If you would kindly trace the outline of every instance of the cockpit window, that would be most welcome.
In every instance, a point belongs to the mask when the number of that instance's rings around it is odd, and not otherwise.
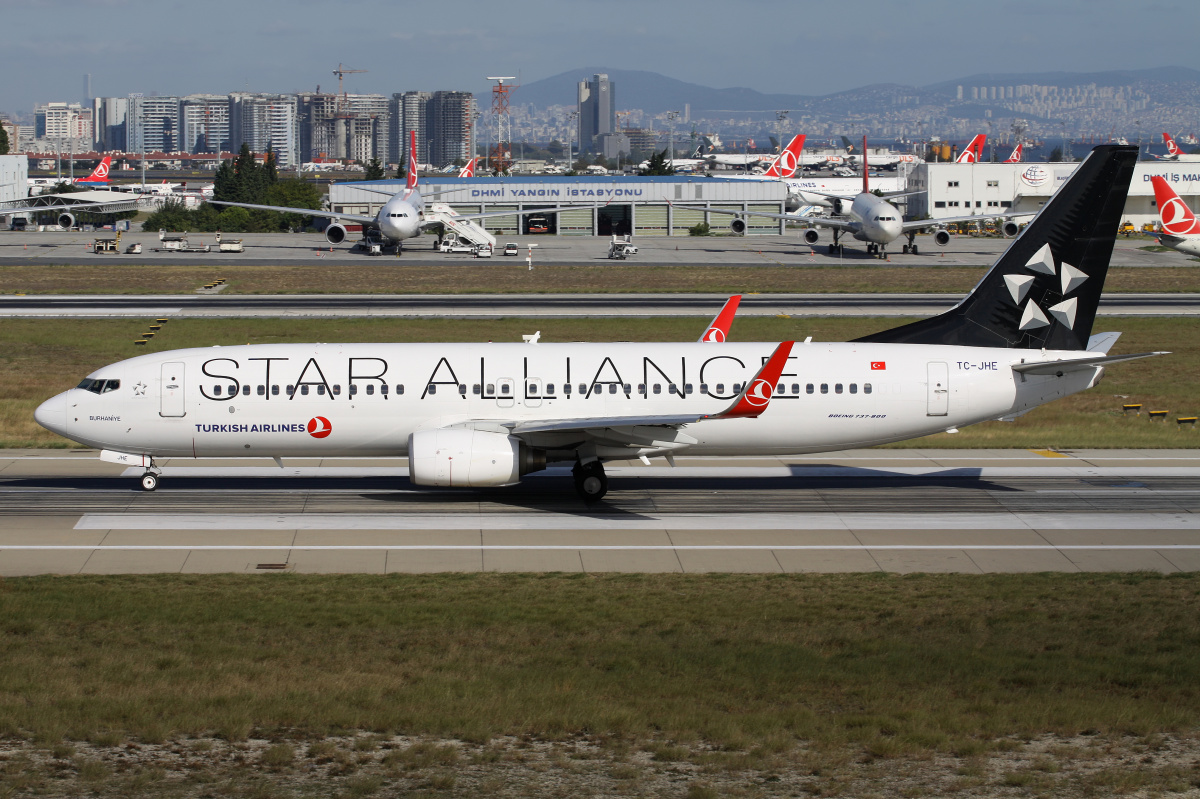
[[[76,387],[96,394],[102,394],[117,390],[120,386],[120,380],[107,380],[86,378]]]

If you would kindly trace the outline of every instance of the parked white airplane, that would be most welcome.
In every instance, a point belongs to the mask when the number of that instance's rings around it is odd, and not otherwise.
[[[1179,196],[1163,177],[1155,175],[1151,179],[1162,226],[1162,233],[1155,234],[1162,245],[1170,247],[1182,253],[1200,257],[1200,223],[1192,210]]]
[[[977,134],[971,141],[958,157],[956,163],[971,163],[982,162],[984,159],[983,151],[986,143],[986,134]]]
[[[807,217],[811,224],[832,229],[833,243],[829,245],[829,254],[841,254],[843,246],[839,241],[841,234],[848,234],[856,239],[867,243],[867,253],[886,258],[886,246],[902,236],[906,236],[909,242],[901,248],[904,253],[918,254],[915,236],[919,231],[959,221],[977,221],[985,217],[974,215],[910,221],[904,221],[901,212],[884,198],[871,193],[869,187],[869,167],[864,157],[863,191],[850,199],[835,195],[827,195],[809,190],[804,192],[801,200],[812,197],[824,198],[837,217]],[[744,216],[751,215],[796,222],[797,215],[680,205],[691,210],[701,210],[735,217],[730,226],[734,233],[743,234],[747,227]],[[994,214],[986,217],[1010,219],[1003,227],[1005,235],[1012,236],[1017,234],[1019,227],[1010,218],[1032,214]],[[819,242],[820,234],[814,227],[803,233],[804,241],[811,246]],[[945,230],[938,229],[934,236],[935,243],[944,247],[951,239]],[[904,192],[892,196],[903,196]]]
[[[1163,132],[1163,139],[1169,152],[1164,156],[1154,156],[1157,160],[1187,162],[1200,162],[1200,154],[1193,154],[1185,153],[1168,133]]]
[[[806,138],[806,134],[800,134],[795,136],[773,161],[768,164],[765,170],[751,174],[719,175],[723,179],[762,180],[775,180],[791,178],[801,166],[803,158],[803,149]]]
[[[341,222],[363,225],[363,234],[386,246],[395,245],[399,250],[403,241],[419,235],[424,227],[434,225],[437,221],[425,219],[423,198],[418,186],[418,164],[416,156],[416,134],[414,130],[411,135],[406,186],[403,190],[396,192],[363,186],[355,187],[363,191],[390,196],[374,216],[309,209],[209,200],[213,204],[294,213],[338,220],[325,229],[326,240],[333,244],[340,244],[347,238],[347,229]],[[549,208],[491,212],[456,215],[459,219],[470,220],[502,216],[555,213],[563,207]],[[435,196],[446,191],[427,195]]]
[[[918,160],[916,155],[909,153],[896,153],[884,148],[876,148],[875,152],[869,152],[869,159],[872,167],[894,170],[902,163],[914,163]],[[828,165],[836,169],[844,166],[853,169],[858,168],[859,162],[867,157],[868,152],[865,141],[862,153],[857,152],[855,146],[843,135],[842,139],[846,147],[845,154],[834,156],[828,161]]]
[[[266,344],[188,349],[149,354],[102,367],[35,409],[35,420],[51,431],[100,450],[103,460],[144,468],[143,489],[158,487],[160,458],[408,456],[410,481],[416,485],[463,487],[506,486],[552,462],[575,463],[575,488],[590,501],[607,492],[603,461],[685,453],[712,456],[786,455],[871,446],[959,428],[985,420],[1014,418],[1037,406],[1097,385],[1107,365],[1159,353],[1107,356],[1116,334],[1090,335],[1137,156],[1137,148],[1102,145],[1090,154],[963,302],[941,315],[844,343],[707,343]]]

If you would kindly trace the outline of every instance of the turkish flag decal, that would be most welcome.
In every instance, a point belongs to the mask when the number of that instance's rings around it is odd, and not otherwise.
[[[870,366],[871,370],[886,370],[886,363],[882,361],[873,361]]]

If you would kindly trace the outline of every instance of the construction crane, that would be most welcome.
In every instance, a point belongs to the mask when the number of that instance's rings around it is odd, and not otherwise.
[[[339,117],[342,113],[342,104],[345,93],[343,87],[343,79],[345,74],[366,73],[368,70],[346,68],[339,62],[338,68],[333,71],[333,74],[337,76],[339,81],[338,88],[336,112]]]

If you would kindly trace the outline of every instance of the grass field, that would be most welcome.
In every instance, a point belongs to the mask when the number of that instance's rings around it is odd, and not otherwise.
[[[387,259],[355,266],[226,266],[116,265],[0,266],[0,285],[5,293],[36,294],[127,294],[190,293],[217,278],[227,279],[226,293],[258,294],[385,293],[449,294],[480,293],[612,293],[703,292],[726,293],[965,293],[975,285],[988,267],[893,268],[872,266],[830,267],[787,266],[737,267],[706,266],[652,267],[636,265],[574,266],[539,265],[531,272],[522,264],[497,263],[485,266],[445,264],[435,269],[398,266]],[[1200,292],[1200,268],[1184,267],[1111,268],[1106,281],[1107,292]]]
[[[474,320],[347,319],[343,320],[233,319],[171,321],[147,347],[135,347],[132,342],[145,330],[145,323],[134,320],[6,320],[0,327],[0,447],[65,447],[71,444],[36,425],[31,415],[38,403],[75,384],[100,366],[140,354],[198,345],[317,341],[336,342],[407,341],[520,341],[520,335],[541,329],[543,341],[693,341],[710,319],[650,318],[632,323],[622,319]],[[1121,415],[1121,404],[1141,402],[1149,409],[1169,410],[1172,417],[1200,413],[1200,326],[1190,319],[1131,318],[1101,319],[1099,329],[1125,331],[1113,353],[1170,349],[1174,355],[1113,366],[1099,387],[1038,409],[1012,423],[991,422],[968,428],[955,435],[940,434],[897,446],[1054,448],[1200,448],[1200,431]],[[733,340],[754,341],[800,339],[810,335],[816,340],[841,341],[900,324],[904,320],[847,318],[775,318],[745,317],[733,323]]]
[[[1200,576],[1120,575],[501,576],[196,576],[27,578],[6,580],[0,587],[0,791],[58,795],[54,780],[100,794],[278,795],[287,781],[325,779],[326,794],[363,795],[406,786],[432,795],[582,795],[562,787],[600,767],[591,784],[624,784],[605,795],[663,795],[646,784],[658,771],[676,775],[664,783],[672,796],[997,794],[1108,795],[1144,790],[1184,790],[1199,785],[1195,744],[1200,722]],[[503,781],[489,790],[467,774],[497,774],[515,763],[561,790],[516,791]],[[886,779],[913,770],[950,780],[938,791],[889,791]],[[874,774],[869,790],[848,791],[852,779]],[[196,785],[180,775],[218,771]],[[149,752],[176,766],[146,765]]]

